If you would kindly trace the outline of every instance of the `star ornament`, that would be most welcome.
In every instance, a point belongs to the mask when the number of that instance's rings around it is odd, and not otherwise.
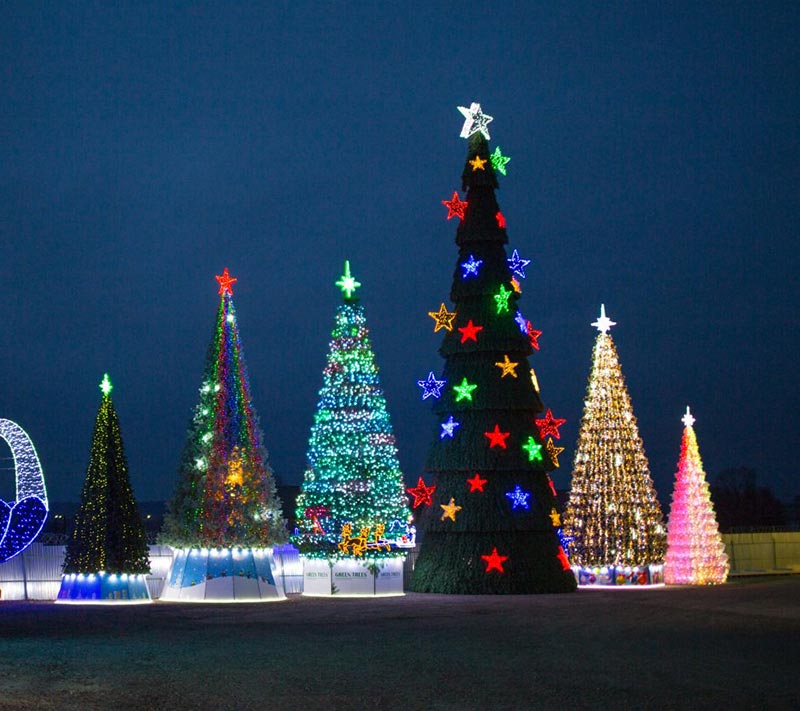
[[[222,275],[215,276],[215,278],[218,282],[220,287],[218,292],[221,296],[225,294],[233,295],[231,285],[239,280],[230,276],[227,266],[225,267]]]
[[[556,446],[553,442],[552,438],[548,438],[545,444],[545,448],[552,463],[554,467],[559,468],[558,456],[564,451],[564,447]]]
[[[450,332],[453,330],[453,323],[457,315],[457,312],[448,312],[444,303],[441,303],[440,309],[436,312],[428,312],[428,315],[435,320],[434,334],[443,328]]]
[[[513,292],[511,290],[507,290],[504,285],[501,284],[500,289],[493,297],[496,303],[497,314],[508,312],[510,309],[508,301],[510,296]]]
[[[513,378],[517,378],[516,367],[520,364],[517,362],[511,362],[507,354],[505,354],[503,361],[494,363],[494,365],[500,368],[502,372],[501,375],[501,379],[510,374]]]
[[[540,436],[542,440],[549,435],[556,439],[560,439],[559,427],[567,421],[564,419],[554,418],[549,407],[544,418],[535,419],[535,423],[539,430]]]
[[[499,146],[499,144],[490,156],[491,161],[494,169],[505,176],[507,174],[506,165],[510,162],[511,158],[503,155]]]
[[[541,350],[538,342],[538,338],[542,335],[542,331],[534,329],[530,321],[527,321],[527,333],[531,347],[536,350]]]
[[[505,495],[510,501],[512,510],[519,508],[530,509],[529,500],[531,493],[524,490],[517,484],[514,490],[505,494]]]
[[[466,279],[472,277],[478,277],[478,271],[484,260],[476,260],[474,255],[470,254],[468,260],[460,265],[464,271],[462,275],[462,279]]]
[[[465,400],[471,402],[473,401],[472,392],[478,388],[477,384],[470,384],[465,376],[460,385],[453,385],[453,389],[456,393],[456,403]]]
[[[450,415],[448,421],[440,424],[442,431],[440,435],[440,439],[447,437],[453,438],[454,436],[455,429],[460,426],[459,422],[455,421],[452,415]]]
[[[613,325],[614,326],[617,323],[612,321],[606,316],[604,304],[601,304],[601,308],[600,317],[594,322],[591,325],[595,327],[602,333],[607,333]]]
[[[105,373],[101,382],[99,386],[104,396],[108,396],[112,390],[113,386],[111,382],[107,373]]]
[[[448,213],[447,218],[448,220],[455,216],[456,216],[463,220],[465,216],[465,212],[468,205],[468,201],[460,201],[457,191],[454,191],[453,196],[451,200],[444,200],[440,202],[448,208]]]
[[[475,473],[474,477],[466,480],[470,487],[469,493],[476,492],[484,493],[484,487],[488,480],[481,478],[479,474]]]
[[[429,397],[433,397],[437,399],[441,396],[443,387],[446,383],[446,380],[437,380],[433,372],[431,371],[427,379],[417,381],[417,383],[423,390],[422,400],[424,401]]]
[[[458,331],[462,333],[461,342],[462,344],[469,340],[477,342],[477,333],[483,329],[483,326],[477,326],[473,324],[472,320],[469,320],[467,326],[458,328]]]
[[[500,556],[496,547],[494,547],[490,555],[482,555],[481,558],[487,563],[486,574],[494,570],[500,573],[504,573],[503,564],[508,558],[508,556]]]
[[[419,477],[418,483],[416,487],[408,488],[406,490],[413,498],[412,508],[416,508],[422,505],[430,506],[432,503],[432,495],[436,488],[435,484],[430,487],[426,485],[422,477]]]
[[[507,449],[506,440],[510,435],[510,432],[501,432],[499,428],[499,424],[496,424],[494,430],[490,432],[485,432],[484,434],[490,441],[489,447],[493,448],[496,446]]]
[[[557,527],[561,526],[561,520],[560,515],[556,509],[552,508],[549,516],[554,527]]]
[[[529,461],[543,461],[542,452],[541,454],[542,445],[537,443],[533,437],[534,436],[529,436],[527,441],[522,447],[523,450],[527,451],[528,455]]]
[[[480,170],[485,171],[484,167],[488,159],[482,159],[480,156],[476,155],[474,159],[468,161],[472,167],[473,172]]]
[[[524,335],[528,335],[528,322],[519,310],[515,313],[515,320],[521,333]]]
[[[522,259],[519,255],[518,250],[514,249],[511,257],[507,259],[509,267],[513,274],[522,278],[527,278],[524,270],[527,265],[530,264],[531,260]]]
[[[440,520],[444,521],[447,517],[454,522],[456,521],[456,513],[462,509],[462,507],[455,504],[453,496],[450,501],[447,505],[439,505],[443,509],[443,513]]]
[[[351,274],[349,261],[345,261],[345,268],[344,273],[335,284],[340,288],[346,299],[351,299],[355,290],[361,286],[361,283],[357,281]]]
[[[457,107],[458,111],[466,118],[459,137],[468,138],[475,133],[480,132],[488,141],[490,137],[487,127],[489,123],[493,120],[493,117],[483,113],[479,103],[472,102],[469,108],[461,106]]]
[[[691,414],[689,406],[687,406],[685,415],[682,417],[682,421],[685,427],[692,427],[696,420]]]

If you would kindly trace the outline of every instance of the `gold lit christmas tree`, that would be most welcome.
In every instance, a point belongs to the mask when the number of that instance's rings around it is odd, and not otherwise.
[[[599,329],[593,352],[593,362],[575,456],[570,495],[564,516],[564,532],[570,542],[570,559],[578,574],[580,583],[633,584],[660,583],[665,552],[665,532],[662,515],[615,346],[609,331],[614,324],[606,315],[602,305],[600,318],[592,324]]]

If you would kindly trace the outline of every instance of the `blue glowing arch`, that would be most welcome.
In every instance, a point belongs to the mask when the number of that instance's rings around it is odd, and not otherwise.
[[[37,537],[45,522],[48,511],[48,503],[42,470],[34,445],[25,431],[17,424],[9,420],[0,418],[0,437],[6,441],[12,453],[16,480],[16,500],[10,503],[0,500],[0,564],[20,553]]]

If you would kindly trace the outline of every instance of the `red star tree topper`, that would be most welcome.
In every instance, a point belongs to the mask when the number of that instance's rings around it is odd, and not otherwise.
[[[233,294],[231,285],[239,280],[230,276],[227,266],[225,267],[222,275],[215,276],[215,278],[218,282],[220,286],[219,295],[223,295],[227,293],[232,296]]]

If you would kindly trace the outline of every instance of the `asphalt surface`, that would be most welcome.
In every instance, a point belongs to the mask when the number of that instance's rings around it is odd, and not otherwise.
[[[132,607],[68,606],[31,602],[0,602],[0,709],[445,709],[666,708],[799,709],[800,705],[800,576],[742,578],[720,587],[641,590],[580,591],[572,595],[472,597],[409,594],[401,598],[363,599],[320,599],[296,597],[278,603],[209,605],[166,603]]]

